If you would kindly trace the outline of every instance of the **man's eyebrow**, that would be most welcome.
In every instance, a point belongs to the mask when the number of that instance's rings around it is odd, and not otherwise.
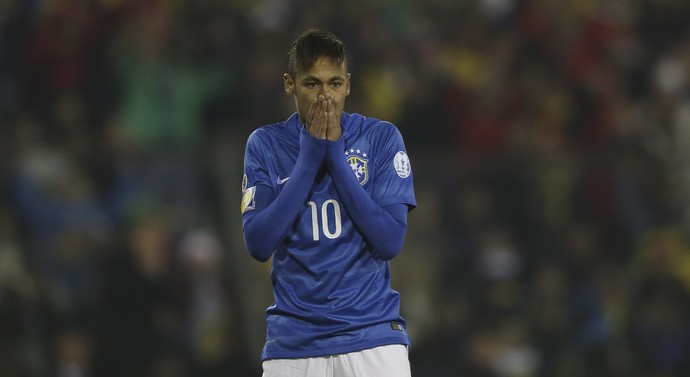
[[[300,81],[314,81],[321,82],[321,79],[315,76],[306,76]],[[343,81],[345,80],[345,77],[338,75],[339,76],[334,76],[327,80],[329,82],[340,80]]]

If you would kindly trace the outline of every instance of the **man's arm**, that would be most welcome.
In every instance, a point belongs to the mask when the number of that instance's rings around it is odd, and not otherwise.
[[[349,215],[359,230],[372,247],[375,254],[382,260],[390,260],[398,254],[402,248],[406,233],[408,208],[406,204],[394,204],[383,207],[379,206],[362,187],[352,172],[352,170],[343,157],[344,151],[344,141],[341,137],[338,141],[328,143],[326,154],[326,163],[339,195]]]
[[[334,110],[334,101],[329,97],[318,95],[313,101],[308,110],[306,122],[300,133],[300,148],[298,157],[294,168],[290,175],[290,179],[275,199],[269,186],[257,185],[255,194],[256,207],[245,215],[243,226],[243,232],[246,246],[252,256],[256,259],[263,262],[268,260],[279,244],[286,236],[304,204],[318,172],[324,162],[327,139],[327,130],[338,125]]]
[[[255,194],[256,208],[245,213],[243,225],[243,232],[245,244],[250,254],[256,259],[263,262],[267,261],[280,243],[284,239],[299,213],[303,207],[316,176],[324,160],[326,140],[317,139],[311,136],[306,129],[302,129],[300,136],[300,151],[294,168],[290,175],[290,179],[286,182],[280,194],[274,197],[271,187],[263,185],[257,185]]]

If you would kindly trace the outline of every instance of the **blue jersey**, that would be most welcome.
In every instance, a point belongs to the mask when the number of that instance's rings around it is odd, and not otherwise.
[[[389,263],[376,257],[344,208],[331,178],[327,173],[318,176],[307,199],[290,232],[274,252],[271,276],[275,302],[266,311],[267,336],[261,359],[314,357],[352,352],[388,344],[409,344],[404,321],[400,314],[400,294],[391,288]],[[396,127],[391,123],[354,114],[343,113],[341,121],[346,150],[343,155],[364,189],[379,206],[402,203],[412,208],[416,205],[411,169],[402,137]],[[248,139],[244,164],[243,189],[245,193],[259,185],[270,187],[275,196],[279,194],[295,165],[299,151],[300,123],[296,113],[285,121],[259,128]],[[243,198],[243,221],[250,215],[253,203]]]

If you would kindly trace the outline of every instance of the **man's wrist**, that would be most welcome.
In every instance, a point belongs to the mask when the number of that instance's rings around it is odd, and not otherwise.
[[[327,140],[314,137],[305,127],[302,127],[300,135],[300,148],[299,157],[307,159],[306,163],[310,164],[313,163],[320,166],[325,156],[326,152]]]
[[[333,167],[334,164],[341,163],[345,151],[345,147],[344,138],[340,137],[338,140],[332,141],[329,140],[326,145],[326,161],[329,168]]]

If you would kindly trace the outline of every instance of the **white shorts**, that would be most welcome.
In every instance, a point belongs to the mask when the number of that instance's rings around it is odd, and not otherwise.
[[[262,377],[411,377],[407,346],[403,345],[387,345],[361,351],[331,356],[295,359],[274,359],[266,360],[262,363],[263,371]]]

